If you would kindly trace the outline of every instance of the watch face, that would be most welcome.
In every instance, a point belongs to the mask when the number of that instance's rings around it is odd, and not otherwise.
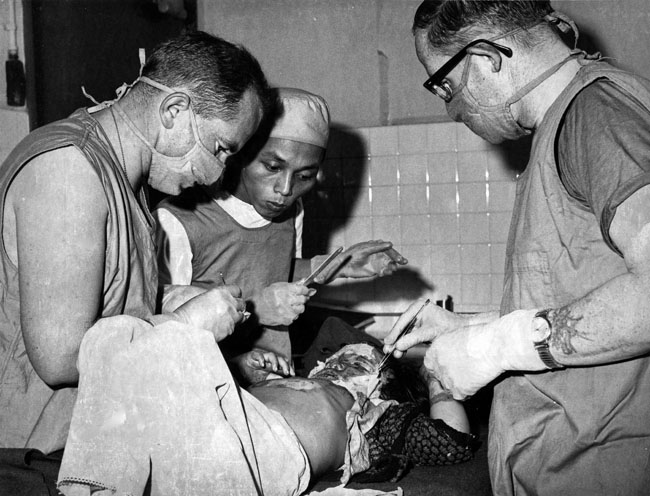
[[[551,330],[549,323],[544,317],[538,316],[533,319],[533,342],[537,343],[546,341],[550,336]]]

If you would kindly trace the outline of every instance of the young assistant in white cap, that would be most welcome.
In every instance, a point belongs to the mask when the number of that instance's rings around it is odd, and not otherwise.
[[[306,302],[316,291],[294,282],[308,274],[312,266],[324,258],[302,259],[301,244],[303,213],[301,198],[315,186],[328,141],[330,117],[327,104],[322,97],[299,89],[281,87],[277,90],[277,108],[240,152],[230,158],[222,182],[209,189],[190,189],[180,197],[163,201],[156,210],[159,227],[159,266],[161,283],[172,285],[189,285],[207,288],[224,283],[240,285],[252,317],[221,345],[233,357],[254,347],[275,352],[290,361],[291,348],[286,327],[304,311]],[[327,282],[336,277],[372,277],[389,274],[407,261],[393,251],[391,242],[368,241],[347,248],[317,282]],[[178,288],[166,292],[164,303],[170,310],[182,300],[177,294],[189,294]],[[285,361],[281,359],[279,372],[291,373]]]

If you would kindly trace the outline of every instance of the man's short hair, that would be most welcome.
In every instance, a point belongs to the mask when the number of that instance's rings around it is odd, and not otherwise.
[[[242,97],[249,89],[258,96],[265,113],[271,105],[268,83],[258,61],[245,47],[231,43],[221,38],[199,31],[184,34],[158,45],[150,54],[142,71],[142,75],[172,88],[183,88],[191,98],[192,106],[196,113],[206,118],[219,118],[223,120],[229,120],[238,114]],[[140,91],[148,92],[148,86],[140,84]]]
[[[414,16],[413,33],[423,29],[427,31],[428,39],[431,47],[440,49],[443,53],[447,51],[452,52],[462,47],[474,39],[477,32],[506,33],[517,28],[528,28],[539,22],[553,10],[548,0],[504,0],[500,1],[482,0],[425,0],[418,8]],[[525,31],[514,35],[515,40],[523,46],[531,47],[540,41],[536,34],[548,34],[552,28],[544,24],[542,29],[534,29],[535,33]]]

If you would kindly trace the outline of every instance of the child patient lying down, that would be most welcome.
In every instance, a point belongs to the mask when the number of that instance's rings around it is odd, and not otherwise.
[[[267,378],[248,387],[248,391],[268,407],[282,414],[296,434],[308,456],[313,475],[317,476],[344,466],[343,483],[356,472],[355,481],[398,480],[411,465],[443,465],[463,462],[470,459],[478,445],[476,437],[469,433],[469,427],[463,406],[444,393],[436,378],[421,377],[427,384],[431,406],[427,408],[426,398],[417,398],[417,385],[403,383],[397,372],[399,368],[393,359],[381,371],[377,368],[384,354],[370,343],[347,344],[311,371],[308,378],[293,376],[292,364],[270,352],[255,350],[246,354],[242,367],[257,373],[272,370]],[[409,380],[417,378],[413,373]]]
[[[390,385],[397,377],[391,369],[377,371],[382,352],[366,344],[348,345],[314,368],[309,377],[292,377],[290,364],[264,352],[250,351],[238,363],[246,372],[265,376],[244,390],[235,380],[212,334],[171,320],[154,326],[134,317],[120,316],[102,319],[85,334],[77,361],[80,375],[78,394],[58,480],[58,488],[65,496],[122,494],[141,495],[195,494],[254,494],[297,495],[305,493],[312,478],[343,467],[342,483],[354,476],[377,480],[398,479],[410,464],[439,464],[456,463],[471,458],[477,439],[468,433],[467,422],[462,406],[446,396],[434,379],[428,381],[430,397],[434,400],[428,416],[417,401],[400,402],[389,398]],[[267,379],[271,369],[289,377]]]

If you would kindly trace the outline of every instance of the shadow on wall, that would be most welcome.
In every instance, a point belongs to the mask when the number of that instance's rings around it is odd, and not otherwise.
[[[333,234],[344,227],[350,218],[362,186],[367,185],[368,167],[366,143],[358,130],[332,127],[326,158],[320,169],[317,186],[303,198],[305,210],[305,225],[303,235],[303,257],[310,257],[327,252]],[[343,155],[347,157],[344,161],[338,160],[327,160],[331,157],[340,157]]]

